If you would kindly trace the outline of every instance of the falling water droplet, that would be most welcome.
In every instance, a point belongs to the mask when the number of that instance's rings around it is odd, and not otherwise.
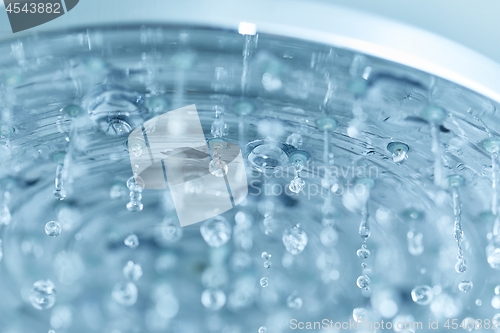
[[[457,261],[456,265],[455,263],[455,269],[457,273],[464,273],[467,269],[466,259],[460,258]]]
[[[487,261],[492,269],[500,270],[500,248],[499,248],[496,247],[491,250],[487,252]]]
[[[500,295],[500,285],[496,285],[498,286],[495,286],[494,291],[495,295]]]
[[[416,256],[417,256],[423,253],[424,249],[423,242],[423,234],[414,230],[410,230],[407,234],[407,239],[408,251],[411,255]]]
[[[61,234],[62,228],[59,222],[54,221],[50,221],[46,223],[45,228],[45,232],[48,236],[55,237],[59,236]]]
[[[124,241],[124,244],[130,248],[133,249],[137,248],[139,245],[139,240],[137,235],[133,234],[131,234],[126,237]]]
[[[203,291],[201,299],[202,304],[208,309],[214,311],[216,311],[220,309],[225,305],[226,301],[226,297],[225,293],[221,290],[217,289],[207,289]]]
[[[142,267],[138,264],[136,264],[132,261],[128,261],[124,267],[123,268],[123,274],[126,279],[133,281],[137,281],[141,278],[143,274]]]
[[[134,212],[140,211],[143,209],[143,205],[141,201],[142,199],[142,191],[145,187],[145,184],[143,180],[140,176],[131,176],[127,181],[127,186],[130,191],[130,200],[126,206],[129,211]]]
[[[181,239],[183,235],[183,231],[178,222],[171,218],[165,218],[161,224],[159,224],[155,233],[155,237],[156,241],[162,245],[171,245],[177,243]]]
[[[264,288],[268,286],[269,284],[269,279],[266,277],[264,277],[260,279],[260,285]]]
[[[0,205],[0,225],[8,225],[10,222],[12,217],[11,214],[9,207],[4,203],[3,203],[1,204]]]
[[[286,250],[293,255],[297,255],[301,253],[305,248],[308,242],[308,237],[304,230],[297,226],[295,226],[286,230],[285,230],[282,237],[282,241],[285,246]]]
[[[112,297],[119,305],[126,306],[130,306],[136,303],[138,296],[138,290],[135,284],[131,282],[127,282],[125,283],[117,283],[114,287],[112,293]]]
[[[270,269],[272,265],[270,261],[265,261],[264,264],[263,264],[266,269]]]
[[[420,285],[422,286],[416,286],[411,292],[411,296],[413,301],[418,304],[421,305],[426,305],[430,304],[433,298],[433,295],[432,290],[429,286],[425,285]]]
[[[286,143],[296,148],[300,148],[303,142],[303,139],[301,135],[297,133],[291,133],[287,138]]]
[[[339,236],[338,237],[338,232],[331,226],[327,226],[321,231],[320,236],[320,240],[323,245],[327,247],[333,247],[337,243]]]
[[[289,186],[290,191],[297,194],[298,193],[301,191],[302,191],[306,184],[304,180],[300,177],[299,176],[295,176],[290,183]]]
[[[29,296],[31,304],[35,309],[42,310],[50,309],[54,306],[56,299],[56,291],[53,283],[49,280],[40,280],[35,282]]]
[[[476,299],[475,303],[477,306],[481,306],[482,305],[482,301],[480,299]]]
[[[49,330],[48,333],[55,333],[55,331],[53,330]]]
[[[297,310],[302,308],[303,303],[303,299],[296,295],[291,295],[287,297],[287,304],[288,308],[295,309]]]
[[[368,311],[364,308],[355,308],[352,315],[355,322],[362,322],[367,320],[368,316]]]
[[[371,282],[370,278],[366,275],[362,275],[358,277],[356,281],[356,285],[361,289],[364,289],[369,287]]]
[[[363,244],[361,248],[357,250],[356,255],[357,253],[358,258],[362,259],[366,259],[370,256],[370,252],[367,248],[365,244]]]
[[[271,259],[272,255],[270,253],[263,251],[265,252],[262,252],[261,256],[264,260],[268,260]]]
[[[387,145],[387,149],[392,155],[393,161],[398,164],[402,164],[408,157],[409,146],[407,144],[400,142],[392,142]]]
[[[261,326],[258,330],[258,333],[265,333],[267,332],[267,328],[265,326]]]
[[[217,216],[208,220],[201,225],[200,230],[202,236],[205,241],[209,246],[214,247],[220,247],[228,242],[231,237],[231,226],[225,218],[221,216]]]
[[[209,164],[209,172],[213,175],[220,178],[224,177],[228,172],[229,168],[226,162],[225,162],[219,158],[214,158],[216,159],[211,160]]]
[[[469,292],[473,287],[473,283],[471,281],[467,280],[462,280],[464,281],[459,282],[458,287],[459,290],[465,293]]]

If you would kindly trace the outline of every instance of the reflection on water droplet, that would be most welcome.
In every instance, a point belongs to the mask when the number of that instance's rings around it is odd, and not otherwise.
[[[302,145],[303,141],[303,139],[301,135],[297,133],[292,133],[287,137],[286,144],[290,145],[296,148],[298,148]]]
[[[362,322],[367,320],[368,316],[368,311],[364,308],[355,308],[352,315],[354,320],[357,322]]]
[[[301,253],[305,248],[308,242],[308,238],[306,232],[299,227],[295,226],[284,231],[282,238],[283,243],[287,251],[293,255],[297,255]]]
[[[30,291],[29,298],[32,305],[35,309],[42,310],[50,309],[54,306],[56,299],[56,291],[53,283],[49,280],[39,280],[33,284],[32,290]]]
[[[45,233],[49,236],[54,237],[59,236],[62,230],[62,228],[59,222],[54,221],[50,221],[46,223],[45,228]]]
[[[289,159],[287,151],[290,151],[290,146],[277,143],[272,143],[264,141],[254,141],[247,144],[247,151],[249,151],[248,160],[254,169],[265,174],[273,174],[283,169],[284,166],[288,164]]]
[[[455,269],[457,273],[464,273],[467,269],[467,267],[466,260],[462,258],[460,259],[458,259],[457,263],[455,265]]]
[[[365,275],[362,275],[358,277],[356,281],[356,285],[361,289],[368,288],[370,285],[371,281],[369,277]]]
[[[216,311],[220,309],[224,306],[226,301],[226,297],[225,293],[221,290],[217,289],[207,289],[203,291],[201,299],[202,304],[208,309],[214,311]]]
[[[227,163],[222,160],[218,158],[211,160],[209,164],[209,172],[213,175],[220,178],[224,177],[228,172],[228,167]]]
[[[297,310],[302,308],[303,302],[302,298],[296,295],[291,295],[287,297],[287,306],[292,309],[296,309]]]
[[[143,274],[142,267],[138,264],[136,264],[132,261],[128,261],[124,267],[123,268],[123,274],[126,279],[133,281],[137,281],[141,278]]]
[[[127,282],[125,283],[117,283],[114,287],[112,293],[112,297],[119,305],[126,306],[130,306],[136,303],[138,296],[138,290],[135,284],[131,282]]]
[[[411,296],[413,301],[417,304],[422,305],[426,305],[430,304],[434,296],[432,290],[429,286],[425,285],[420,285],[422,286],[416,286],[411,292]]]
[[[139,245],[139,240],[137,236],[138,235],[132,234],[126,237],[124,241],[124,244],[130,248],[133,249],[137,248]]]
[[[462,280],[458,285],[458,289],[463,292],[465,293],[470,291],[473,287],[473,283],[471,281],[467,280]]]
[[[220,247],[228,242],[231,237],[231,226],[225,218],[221,216],[217,216],[208,220],[201,225],[200,230],[202,236],[205,241],[209,246],[214,247]]]
[[[261,256],[264,260],[268,260],[271,259],[272,255],[270,253],[263,251],[265,252],[262,252]]]

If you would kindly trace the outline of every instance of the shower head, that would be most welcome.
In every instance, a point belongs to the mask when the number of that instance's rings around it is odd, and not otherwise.
[[[37,29],[0,40],[0,224],[0,277],[2,294],[0,323],[6,332],[27,332],[53,329],[57,332],[286,332],[309,327],[313,330],[445,330],[456,323],[496,325],[500,303],[500,281],[495,274],[500,267],[500,249],[497,182],[500,123],[497,119],[499,64],[458,44],[409,26],[341,7],[316,2],[308,5],[316,21],[299,15],[303,2],[286,2],[290,15],[277,17],[247,4],[206,5],[187,11],[191,1],[173,6],[161,1],[126,2],[127,11],[115,7],[119,2],[110,0],[102,4],[103,13],[86,15],[96,3],[83,1],[75,9]],[[187,213],[205,218],[182,222]]]

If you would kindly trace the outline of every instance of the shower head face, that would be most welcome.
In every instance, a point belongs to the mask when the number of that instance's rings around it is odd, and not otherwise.
[[[426,322],[451,318],[492,319],[500,305],[495,286],[500,283],[490,276],[500,267],[496,193],[498,136],[497,103],[448,81],[392,62],[325,45],[271,35],[243,36],[235,32],[184,27],[133,26],[117,29],[99,28],[33,36],[0,43],[1,157],[1,279],[0,322],[6,332],[28,332],[40,329],[77,332],[237,332],[256,331],[287,332],[295,323],[327,319],[337,323],[363,319],[371,323]],[[205,171],[225,174],[226,166],[216,159],[219,148],[212,139],[239,144],[245,160],[249,194],[241,204],[208,221],[180,228],[175,199],[170,190],[147,190],[129,162],[132,154],[148,154],[149,143],[127,136],[137,127],[150,136],[161,126],[152,120],[159,115],[195,103],[210,155]],[[183,190],[194,195],[206,190],[198,175],[189,173]]]

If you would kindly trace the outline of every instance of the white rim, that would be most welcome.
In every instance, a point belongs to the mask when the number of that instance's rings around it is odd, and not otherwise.
[[[448,80],[477,92],[500,103],[500,64],[468,48],[432,33],[397,22],[330,4],[288,0],[263,0],[243,1],[225,0],[213,1],[185,0],[177,2],[171,2],[164,0],[82,0],[73,10],[58,18],[41,26],[17,34],[7,33],[0,38],[11,38],[36,32],[57,30],[80,27],[92,27],[105,25],[158,23],[206,26],[237,30],[240,22],[250,22],[256,24],[257,32],[286,36],[335,46],[378,57],[415,68]]]

